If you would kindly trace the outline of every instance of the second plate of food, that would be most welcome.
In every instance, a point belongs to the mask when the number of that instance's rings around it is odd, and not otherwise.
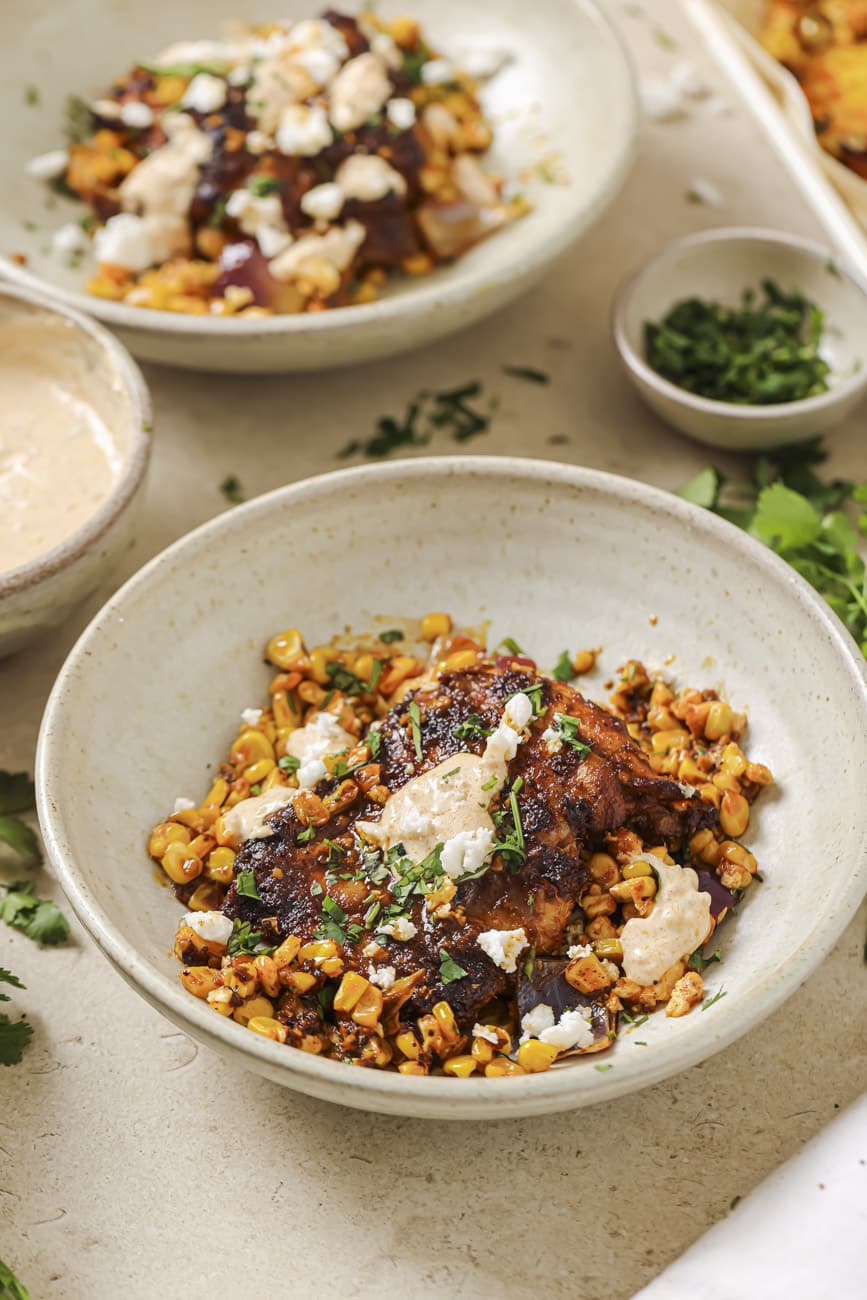
[[[386,3],[373,15],[354,6],[320,15],[303,0],[240,14],[231,0],[186,0],[167,8],[125,0],[109,41],[89,40],[103,13],[96,0],[69,10],[40,0],[21,8],[0,61],[0,104],[9,129],[0,172],[5,196],[0,214],[0,261],[7,276],[52,292],[112,325],[142,358],[207,369],[260,371],[323,368],[397,353],[473,323],[530,287],[611,201],[628,169],[638,125],[630,68],[618,39],[592,0],[544,0],[528,26],[524,5],[484,0],[470,7],[455,0],[416,4]]]
[[[275,1081],[325,1099],[389,1113],[472,1119],[539,1113],[597,1102],[652,1083],[723,1048],[779,1005],[823,960],[865,888],[867,688],[863,658],[819,597],[777,557],[721,520],[648,486],[566,466],[492,458],[441,458],[339,472],[276,491],[205,525],[152,561],[106,605],[70,655],[47,706],[38,755],[39,809],[47,848],[76,912],[120,973],[147,999],[198,1040]]]

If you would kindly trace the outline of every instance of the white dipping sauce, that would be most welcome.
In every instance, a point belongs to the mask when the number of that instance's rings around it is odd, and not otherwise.
[[[87,522],[109,496],[123,469],[123,450],[105,420],[111,413],[125,423],[124,434],[128,436],[128,414],[119,393],[115,413],[106,397],[106,375],[93,368],[93,358],[81,344],[81,335],[74,325],[39,311],[0,316],[0,573],[34,560],[67,539]],[[90,400],[90,391],[100,394],[98,399]],[[96,400],[107,409],[101,413]]]

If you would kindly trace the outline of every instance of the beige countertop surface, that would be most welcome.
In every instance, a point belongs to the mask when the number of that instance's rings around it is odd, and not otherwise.
[[[781,1010],[726,1051],[685,1073],[625,1099],[570,1114],[472,1127],[387,1118],[339,1109],[281,1089],[218,1059],[176,1030],[117,977],[76,922],[68,947],[42,950],[8,929],[0,937],[0,957],[28,986],[21,998],[36,1031],[22,1064],[0,1071],[0,1255],[29,1287],[33,1300],[152,1299],[208,1296],[485,1297],[625,1300],[867,1087],[862,910],[818,972]],[[118,580],[172,540],[226,506],[217,485],[237,473],[248,496],[340,465],[335,453],[351,437],[368,435],[383,412],[399,414],[415,392],[480,379],[501,400],[490,430],[466,449],[565,460],[675,488],[709,461],[708,452],[659,426],[626,385],[608,331],[609,306],[617,282],[670,238],[719,224],[761,224],[821,237],[818,226],[683,19],[677,0],[608,5],[646,78],[688,57],[732,107],[697,101],[685,120],[646,123],[634,172],[613,207],[539,290],[489,322],[423,353],[329,376],[248,379],[148,368],[158,429],[139,539]],[[32,768],[39,719],[55,674],[75,637],[107,592],[42,644],[0,665],[0,768]],[[829,470],[867,478],[863,412],[832,437]],[[538,366],[553,376],[547,388],[508,379],[501,367],[510,363]],[[687,201],[695,179],[712,181],[723,199],[717,208]],[[457,450],[444,436],[429,452]]]

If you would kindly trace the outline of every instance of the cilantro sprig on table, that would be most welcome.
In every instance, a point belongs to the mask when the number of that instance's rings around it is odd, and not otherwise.
[[[33,783],[24,771],[15,773],[0,771],[0,840],[6,843],[23,861],[23,865],[32,865],[41,859],[36,833],[17,814],[32,810],[35,804]]]
[[[19,1280],[8,1266],[0,1258],[0,1300],[29,1300],[29,1291]]]
[[[33,1033],[33,1029],[25,1017],[13,1022],[7,1013],[3,1012],[0,1015],[0,1064],[5,1066],[17,1064],[21,1059],[24,1051]],[[5,984],[17,989],[25,989],[23,983],[7,969],[0,967],[0,984]],[[10,1002],[10,995],[0,990],[0,1002]],[[2,1281],[2,1263],[0,1263],[0,1281]]]
[[[867,485],[840,479],[824,482],[813,469],[828,457],[819,437],[801,444],[781,447],[756,459],[750,480],[733,480],[711,465],[679,489],[678,496],[716,512],[769,546],[807,580],[838,615],[867,658],[867,569],[859,548],[859,533],[867,534]]]

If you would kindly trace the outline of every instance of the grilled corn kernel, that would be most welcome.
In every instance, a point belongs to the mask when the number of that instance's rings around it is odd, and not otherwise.
[[[447,613],[438,612],[425,615],[421,621],[421,635],[424,640],[432,642],[439,637],[448,635],[452,627],[452,620]]]
[[[225,897],[225,891],[217,884],[209,880],[199,884],[192,893],[187,903],[188,911],[218,911]]]
[[[421,1047],[415,1035],[412,1031],[408,1030],[400,1033],[394,1039],[395,1045],[402,1054],[413,1061],[417,1060],[421,1053]]]
[[[749,824],[750,816],[750,807],[744,796],[732,791],[726,791],[722,797],[719,812],[719,819],[721,828],[728,837],[736,838],[744,834]]]
[[[336,1012],[352,1010],[365,992],[370,986],[369,981],[355,971],[348,971],[343,977],[334,999],[334,1008]]]
[[[451,672],[464,670],[471,667],[477,663],[478,659],[478,655],[477,651],[469,649],[463,649],[453,653],[445,659],[443,667],[445,672]]]
[[[190,853],[189,845],[182,842],[171,842],[161,860],[161,865],[168,876],[175,884],[186,884],[199,876],[204,868],[201,859]]]
[[[383,995],[381,989],[369,983],[354,1004],[351,1014],[352,1021],[366,1028],[372,1028],[377,1025],[382,1014],[383,1004]]]
[[[329,663],[340,659],[332,648],[325,646],[320,646],[313,649],[310,653],[310,672],[316,682],[321,686],[329,685],[331,678],[325,666]]]
[[[240,733],[229,755],[229,761],[245,769],[263,759],[274,761],[274,751],[271,743],[262,731],[247,729]]]
[[[764,764],[751,762],[746,764],[745,773],[746,779],[755,784],[762,786],[772,784],[774,779],[771,770]]]
[[[622,869],[622,874],[625,880],[628,880],[640,877],[650,877],[653,873],[653,867],[643,859],[625,864]]]
[[[248,1030],[281,1043],[285,1043],[287,1038],[287,1027],[269,1015],[252,1016],[247,1022]]]
[[[234,1004],[236,996],[230,988],[218,987],[206,994],[209,1006],[220,1014],[227,1017],[231,1016],[234,1009]]]
[[[505,1077],[523,1075],[526,1071],[523,1066],[505,1057],[500,1056],[495,1059],[486,1065],[485,1070],[486,1077]]]
[[[258,1017],[271,1016],[273,1012],[273,1007],[270,1001],[261,995],[247,1001],[241,1006],[236,1008],[233,1013],[234,1020],[243,1025],[247,1025],[250,1019]]]
[[[295,936],[288,936],[271,955],[276,967],[281,970],[287,967],[297,958],[301,945],[301,939]]]
[[[595,666],[600,651],[596,649],[594,650],[581,650],[577,652],[572,661],[572,668],[575,675],[578,676],[583,675],[591,671]]]
[[[223,982],[225,986],[231,988],[243,998],[250,998],[256,993],[258,985],[256,972],[252,964],[248,964],[248,958],[237,958],[223,970]]]
[[[205,874],[212,880],[222,885],[228,886],[233,882],[235,853],[231,848],[224,846],[218,846],[211,851],[207,858],[205,866]]]
[[[198,998],[203,999],[207,998],[209,993],[222,985],[222,978],[220,972],[206,966],[190,966],[183,969],[180,973],[180,981],[187,992]]]
[[[296,989],[296,991],[303,994],[310,991],[317,983],[317,977],[311,973],[299,970],[286,972],[282,976],[282,982],[287,985]]]
[[[269,642],[266,648],[266,656],[271,663],[284,670],[289,668],[304,652],[303,640],[301,634],[297,629],[291,628],[274,636]]]
[[[654,733],[651,739],[651,744],[654,754],[666,755],[670,750],[684,746],[689,738],[688,732],[680,729],[670,729],[659,731]]]
[[[601,937],[594,940],[593,945],[594,952],[600,959],[619,960],[623,958],[623,951],[622,944],[619,938],[613,937]]]
[[[595,954],[573,958],[568,964],[563,972],[565,980],[580,992],[586,994],[590,994],[609,987],[613,981],[611,977]]]
[[[320,961],[337,956],[339,952],[337,944],[332,940],[316,940],[302,946],[297,953],[299,962],[312,961]]]
[[[148,845],[148,851],[151,856],[162,861],[171,843],[189,844],[191,837],[190,831],[186,826],[173,822],[166,822],[156,826],[151,833]]]
[[[407,1075],[411,1075],[424,1076],[428,1074],[428,1070],[426,1066],[419,1062],[414,1060],[407,1060],[400,1063],[397,1068],[400,1073]]]
[[[266,995],[273,998],[277,995],[281,988],[278,969],[272,957],[262,954],[255,958],[254,967],[260,986]]]
[[[609,887],[620,879],[620,868],[612,856],[606,853],[594,853],[589,860],[588,866],[592,879],[607,887]]]
[[[473,1038],[471,1050],[471,1054],[476,1061],[482,1065],[486,1064],[493,1059],[495,1049],[493,1044],[483,1038],[477,1036]]]
[[[345,964],[342,958],[338,956],[336,957],[327,958],[320,963],[320,969],[324,975],[330,978],[336,978],[343,974]]]
[[[531,1039],[521,1045],[518,1050],[518,1063],[526,1073],[543,1072],[549,1070],[558,1056],[559,1049],[553,1045]]]
[[[710,740],[717,740],[732,730],[733,714],[731,708],[724,700],[711,701],[704,727],[704,736]]]
[[[352,670],[359,679],[364,682],[369,682],[373,672],[374,666],[374,657],[369,653],[362,653],[356,658],[351,666]]]
[[[260,783],[276,769],[276,764],[273,758],[264,758],[258,760],[245,769],[243,773],[244,778],[249,781],[251,785]]]
[[[432,1013],[436,1018],[443,1036],[447,1042],[456,1042],[460,1036],[459,1032],[451,1006],[445,1001],[441,1001],[433,1006]]]
[[[443,1068],[443,1073],[450,1076],[465,1078],[475,1073],[477,1063],[472,1055],[460,1055],[451,1058],[444,1063]]]

